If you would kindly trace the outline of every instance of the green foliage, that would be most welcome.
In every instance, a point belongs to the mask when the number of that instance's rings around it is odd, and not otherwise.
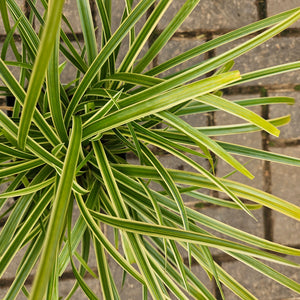
[[[64,0],[42,1],[46,14],[40,15],[33,0],[28,1],[32,11],[26,17],[14,0],[0,0],[1,13],[7,35],[0,57],[0,78],[4,84],[0,90],[2,94],[14,96],[16,100],[11,118],[0,111],[0,183],[8,183],[7,188],[0,196],[0,208],[4,207],[11,197],[15,197],[14,205],[0,217],[8,217],[0,234],[0,271],[1,277],[20,250],[26,251],[5,299],[14,299],[22,292],[27,293],[24,283],[37,262],[38,266],[29,299],[59,299],[58,280],[68,266],[73,270],[76,282],[66,299],[70,299],[77,288],[81,288],[89,299],[98,299],[83,277],[87,272],[99,280],[103,299],[119,299],[119,291],[106,257],[111,257],[125,272],[143,286],[143,299],[149,292],[154,299],[169,299],[172,293],[179,299],[215,299],[210,291],[183,261],[182,254],[197,262],[210,278],[214,278],[222,294],[221,283],[242,299],[257,299],[215,262],[210,249],[215,248],[300,294],[300,284],[269,267],[268,261],[295,267],[300,267],[280,254],[299,256],[300,250],[271,242],[242,231],[201,213],[201,206],[207,203],[238,210],[247,217],[254,217],[251,211],[265,206],[300,221],[300,208],[282,199],[237,182],[215,176],[212,156],[224,160],[237,171],[250,178],[254,176],[232,154],[300,167],[300,159],[219,141],[215,137],[263,130],[275,136],[280,135],[277,127],[289,123],[289,115],[267,121],[248,108],[254,105],[293,104],[293,99],[286,97],[266,97],[233,101],[225,100],[220,90],[227,87],[300,68],[300,63],[296,62],[243,74],[232,70],[233,60],[278,34],[300,18],[300,9],[294,9],[241,28],[207,42],[154,67],[150,64],[200,0],[187,0],[174,18],[144,54],[142,50],[172,1],[160,0],[137,35],[134,28],[156,0],[140,0],[134,8],[131,1],[126,1],[122,22],[114,33],[111,29],[111,21],[114,17],[110,1],[95,0],[96,9],[101,22],[101,46],[97,43],[89,1],[77,0],[84,44],[74,44],[60,25],[61,20],[70,27],[68,20],[61,13]],[[225,111],[244,120],[246,124],[194,128],[180,117],[213,111]],[[220,55],[177,73],[163,77],[163,72],[208,51],[230,42],[251,35],[248,40]],[[158,149],[166,152],[194,168],[193,172],[165,168],[156,155]],[[68,64],[75,68],[71,82],[61,82],[61,73]],[[202,188],[225,193],[230,200],[209,196],[201,192]],[[190,209],[183,200],[185,194],[198,202],[197,209]],[[192,159],[191,155],[210,161],[211,171]],[[89,265],[90,247],[95,252],[97,273]],[[127,54],[117,62],[120,46],[128,44]],[[13,38],[15,32],[20,35],[22,46],[20,54]],[[105,227],[113,227],[115,244],[107,237]],[[133,165],[125,159],[128,153],[136,157],[140,165]],[[18,79],[9,71],[12,65],[18,68],[20,75]],[[14,61],[7,61],[7,52],[10,47],[15,57]],[[34,18],[40,27],[38,34],[33,27]],[[8,14],[14,18],[14,25],[10,24]],[[75,208],[79,209],[79,216],[73,213]],[[224,238],[217,237],[216,232],[222,233]],[[81,254],[77,250],[81,243]]]

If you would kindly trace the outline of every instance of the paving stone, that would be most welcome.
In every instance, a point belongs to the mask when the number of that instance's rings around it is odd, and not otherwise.
[[[142,288],[141,284],[134,279],[134,278],[127,274],[126,279],[123,286],[122,285],[122,281],[123,271],[112,259],[110,262],[110,268],[117,287],[120,295],[120,298],[123,299],[133,300],[138,299],[142,299]]]
[[[279,0],[268,0],[267,3],[267,12],[268,16],[270,16],[281,13],[282,12],[291,9],[299,7],[299,1],[297,0],[287,0],[283,1]],[[300,21],[298,21],[292,25],[291,28],[300,28]]]
[[[167,168],[174,169],[182,170],[190,172],[194,172],[198,173],[198,171],[188,164],[182,161],[178,158],[171,155],[164,155],[159,157],[160,162]],[[197,156],[191,155],[188,154],[187,156],[200,165],[206,169],[210,168],[209,164],[206,159]],[[184,195],[183,199],[188,202],[189,201],[195,201],[195,199]],[[205,194],[206,190],[204,189],[199,189],[200,192],[204,192]]]
[[[121,0],[111,0],[111,6],[112,10],[111,15],[111,28],[112,32],[115,32],[121,24],[124,11],[125,7],[125,1]],[[137,23],[135,27],[137,33],[138,32],[139,32],[146,20],[146,13]],[[140,0],[134,0],[133,2],[132,9],[134,9],[136,5],[140,3]]]
[[[240,210],[233,209],[221,207],[215,207],[213,208],[204,208],[200,210],[200,212],[216,220],[236,228],[256,236],[262,237],[264,236],[263,213],[261,209],[257,210],[253,210],[251,211],[256,219],[256,221],[244,212]],[[199,226],[218,237],[230,240],[234,240],[229,236],[202,225]],[[211,253],[214,255],[218,255],[224,252],[223,251],[213,247],[210,247]]]
[[[298,46],[300,41],[300,37],[275,37],[247,53],[235,59],[235,63],[234,70],[239,70],[242,74],[265,68],[287,63],[299,60],[299,51]],[[290,84],[294,85],[300,82],[300,71],[295,71],[293,72],[289,72],[282,74],[244,83],[245,86],[249,86],[258,85],[262,86],[267,85],[271,86],[276,84],[279,85],[286,85]],[[237,41],[231,42],[216,49],[216,55],[223,53],[248,40],[244,38]]]
[[[26,252],[26,250],[25,248],[21,248],[16,254],[12,260],[9,264],[4,273],[2,277],[5,278],[14,278],[15,275],[20,264],[22,259]]]
[[[63,298],[63,299],[68,295],[76,281],[71,279],[67,280],[60,280],[59,283],[59,296]],[[98,279],[92,278],[84,278],[85,281],[88,286],[93,292],[97,297],[100,300],[102,296],[101,292],[100,283]],[[87,295],[85,294],[83,290],[79,287],[71,298],[73,300],[77,300],[88,299]]]
[[[191,49],[200,45],[204,44],[205,41],[202,36],[192,39],[180,38],[174,38],[169,41],[158,55],[158,65],[170,59]],[[169,70],[168,70],[161,74],[162,77],[170,75],[202,62],[204,59],[204,54],[199,56],[195,57],[190,60],[183,63]]]
[[[181,26],[179,30],[180,31],[208,30],[209,31],[234,29],[248,24],[257,20],[258,19],[256,6],[254,0],[241,1],[233,0],[235,1],[217,0],[212,1],[208,0],[203,0],[196,6],[194,10]],[[185,2],[185,0],[178,0],[172,2],[165,15],[160,22],[158,26],[161,29],[165,28]]]
[[[2,14],[1,16],[0,25],[0,35],[5,35],[6,33],[2,18]],[[15,1],[22,10],[24,9],[24,0],[15,0]],[[10,14],[10,13],[7,14],[9,14],[9,19],[11,29],[15,23],[11,15]],[[8,12],[9,12],[9,10],[8,8]]]
[[[63,13],[66,18],[70,24],[75,34],[76,33],[80,33],[82,32],[79,14],[78,12],[76,0],[66,0],[64,4]],[[40,14],[43,16],[45,11],[41,1],[37,1],[36,7]],[[63,30],[67,33],[72,33],[67,24],[62,20],[61,25]],[[40,23],[36,19],[35,26],[36,32],[39,32],[40,28]]]
[[[247,164],[246,166],[249,170],[255,177],[254,179],[250,179],[247,177],[237,172],[231,175],[228,179],[237,181],[257,188],[262,189],[263,185],[262,170],[262,161],[240,156],[234,155],[242,164]],[[240,145],[253,148],[260,149],[262,148],[261,141],[261,134],[262,133],[258,132],[242,134],[219,136],[215,138],[221,141]],[[217,111],[215,114],[216,125],[227,125],[240,124],[247,123],[247,121],[225,112]],[[217,176],[222,177],[235,170],[232,167],[222,160],[218,158],[217,171]],[[248,99],[260,97],[257,95],[236,95],[234,96],[224,97],[229,100]],[[249,109],[260,115],[260,107],[249,107]]]
[[[10,199],[7,199],[3,205],[0,209],[0,215],[1,215],[13,205],[14,201],[12,198],[8,198]],[[0,194],[6,191],[6,190],[9,185],[8,183],[3,183],[1,184],[0,185]]]
[[[71,82],[76,79],[77,73],[77,69],[61,52],[60,54],[60,60],[59,62],[60,64],[65,63],[64,69],[62,71],[60,75],[60,80],[62,84],[67,84]],[[78,54],[81,54],[81,49],[83,48],[84,44],[83,42],[80,42],[79,46],[76,42],[72,42],[73,45]],[[82,78],[82,73],[81,76]]]
[[[280,135],[279,137],[284,139],[289,138],[300,138],[300,128],[299,124],[300,116],[300,91],[291,92],[285,91],[270,91],[268,95],[272,97],[277,96],[291,97],[295,99],[295,104],[291,105],[282,104],[278,105],[270,105],[270,118],[274,118],[287,115],[291,115],[291,119],[290,123],[280,128]]]
[[[79,14],[77,6],[75,0],[66,0],[64,4],[63,14],[67,19],[71,25],[72,28],[75,33],[81,33],[82,31]],[[63,21],[62,24],[62,29],[66,32],[70,32],[70,31],[67,26]]]
[[[212,280],[210,280],[207,274],[202,268],[199,264],[193,264],[191,268],[191,270],[193,273],[212,294],[213,296],[214,294],[214,284]],[[176,300],[179,298],[170,293],[170,297],[172,300]],[[189,299],[196,299],[196,298],[189,296],[186,297]],[[201,299],[200,297],[199,299]]]
[[[193,273],[206,287],[212,294],[214,290],[214,284],[212,280],[210,280],[207,274],[199,264],[195,264],[193,265],[192,265],[191,269]]]
[[[272,179],[272,193],[277,196],[287,201],[295,204],[300,206],[300,188],[299,184],[300,180],[300,172],[299,168],[285,165],[272,163],[271,165]],[[299,231],[300,231],[300,222],[279,213],[273,211],[274,229],[274,240],[279,243],[290,244],[296,245],[300,243]],[[297,147],[275,148],[270,148],[274,152],[295,157],[300,157],[300,148],[298,145]]]
[[[60,280],[59,283],[59,297],[62,297],[63,299],[68,295],[72,288],[75,283],[75,279],[70,279],[66,280]],[[101,299],[101,295],[100,284],[98,279],[90,278],[85,278],[84,280],[97,297],[99,299]],[[71,298],[73,300],[79,300],[88,299],[88,298],[81,288],[79,287],[76,291]],[[5,294],[8,292],[9,288],[8,286],[2,286],[4,287],[0,287],[0,295],[1,299],[4,299]],[[21,291],[17,297],[16,299],[19,300],[23,300],[28,299]],[[27,290],[30,292],[31,286],[26,285]]]
[[[296,299],[298,298],[293,298],[300,295],[298,294],[267,277],[243,264],[239,262],[231,262],[227,263],[223,263],[222,266],[225,270],[257,297],[257,299],[272,300],[281,300],[289,298]],[[284,274],[291,279],[292,279],[299,283],[300,281],[300,274],[297,268],[291,268],[281,265],[273,263],[266,263],[271,267]],[[225,286],[224,291],[226,300],[235,300],[240,299],[227,288]],[[300,262],[299,258],[293,258],[287,257],[293,261]]]
[[[119,27],[122,22],[123,13],[125,8],[125,1],[119,0],[112,0],[112,5],[111,26],[111,30],[113,34]],[[127,53],[128,52],[129,44],[129,35],[127,34],[125,38],[123,40],[121,44],[118,56],[116,60],[116,66],[118,67]],[[138,33],[139,33],[146,21],[147,17],[145,13],[135,25],[134,27],[136,37]],[[140,54],[137,59],[138,60],[144,55],[148,48],[148,41],[147,41]],[[101,44],[102,34],[101,30],[98,31],[98,35],[97,37],[99,42],[99,46]],[[133,9],[139,2],[138,0],[134,0],[133,3]],[[101,26],[101,22],[99,19],[99,23]]]
[[[19,77],[20,71],[19,67],[13,66],[8,66],[9,71],[10,70],[17,80],[19,80]],[[7,51],[6,58],[5,56],[5,61],[15,61],[15,57],[12,50],[11,51],[11,47],[9,47]],[[18,42],[16,42],[16,46],[19,52],[20,54],[21,52],[21,44]],[[5,85],[1,79],[0,80],[0,84],[1,86],[5,86]],[[0,42],[0,50],[2,50],[3,44],[4,43]]]
[[[114,279],[120,294],[120,298],[129,300],[140,299],[142,298],[142,288],[141,284],[131,277],[132,276],[127,275],[124,286],[122,288],[121,284],[122,276],[123,272],[119,266],[115,264],[115,266],[111,268]],[[213,293],[213,284],[210,280],[205,272],[202,267],[197,264],[192,264],[192,271],[197,278]],[[170,291],[170,294],[171,299],[177,299]],[[152,300],[152,298],[148,293],[148,298]],[[112,266],[112,263],[109,264]]]
[[[4,299],[5,295],[7,294],[9,290],[9,286],[5,285],[6,286],[0,286],[0,298],[3,299]],[[29,299],[22,293],[24,292],[20,292],[16,299],[17,300],[25,300]]]
[[[126,36],[121,44],[116,61],[116,68],[118,68],[127,54],[129,49],[129,40],[128,36]],[[148,49],[148,43],[146,42],[139,54],[135,60],[134,66],[146,53]],[[147,71],[151,65],[151,62],[148,67],[145,68],[145,71]]]
[[[202,113],[201,114],[197,114],[185,115],[181,117],[183,120],[189,124],[194,127],[206,127],[207,123],[207,115]]]

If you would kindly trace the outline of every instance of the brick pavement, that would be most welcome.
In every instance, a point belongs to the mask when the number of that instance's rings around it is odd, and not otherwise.
[[[175,55],[221,34],[268,16],[299,6],[299,0],[241,0],[237,1],[215,0],[203,0],[181,27],[154,62],[154,64],[160,63]],[[300,72],[294,72],[246,84],[239,89],[228,89],[225,96],[229,99],[238,99],[256,97],[265,93],[271,96],[284,95],[296,98],[296,104],[291,107],[276,105],[262,111],[255,107],[255,111],[271,118],[291,113],[292,119],[290,124],[282,128],[280,138],[276,140],[267,135],[257,133],[232,137],[222,137],[221,140],[239,143],[284,154],[300,157],[300,91],[294,90],[295,86],[300,84]],[[264,209],[256,212],[257,223],[237,212],[218,207],[210,207],[202,209],[202,212],[217,219],[262,237],[268,238],[276,242],[300,247],[300,224],[277,213]],[[235,68],[244,72],[300,59],[300,20],[282,35],[272,39],[265,44],[236,60]],[[298,168],[276,164],[262,163],[258,161],[250,161],[249,167],[257,177],[251,181],[238,174],[234,174],[233,179],[261,188],[296,204],[300,206],[300,172]],[[269,300],[300,299],[292,292],[271,281],[245,266],[226,257],[221,255],[219,251],[213,251],[221,266],[233,276],[239,280],[260,299]],[[222,113],[212,113],[204,117],[194,116],[187,120],[195,126],[218,125],[241,121]],[[82,40],[75,0],[67,0],[65,11],[78,36]],[[141,290],[133,281],[128,278],[121,292],[121,299],[141,299]],[[170,6],[166,15],[157,27],[157,35],[162,31],[184,2],[184,0],[175,0]],[[122,0],[114,0],[113,30],[117,29],[122,13]],[[72,287],[73,281],[69,268],[61,283],[62,296]],[[192,60],[196,63],[230,49],[233,45],[228,45]],[[214,284],[210,282],[197,265],[192,266],[218,299],[219,297]],[[5,278],[0,280],[0,298],[2,298],[13,275],[10,268]],[[282,266],[275,266],[282,272],[300,283],[300,272],[296,269],[289,270]],[[166,156],[161,156],[161,160],[165,165],[177,168],[186,169],[187,167]],[[223,176],[232,170],[221,162],[217,163],[217,176]],[[88,284],[95,289],[95,293],[99,295],[97,280],[88,277]],[[225,288],[226,299],[232,300],[237,299],[230,291]],[[119,269],[110,261],[113,274],[120,273],[120,282],[122,277]],[[4,28],[0,21],[0,41],[4,41]],[[84,299],[83,294],[79,291],[72,299]],[[176,71],[188,66],[184,65],[178,67]],[[91,258],[91,264],[95,266],[95,259]],[[67,69],[66,76],[73,71]],[[97,27],[101,25],[96,17]],[[123,53],[127,49],[120,48]],[[247,163],[247,158],[242,161]],[[21,4],[23,0],[17,0]]]

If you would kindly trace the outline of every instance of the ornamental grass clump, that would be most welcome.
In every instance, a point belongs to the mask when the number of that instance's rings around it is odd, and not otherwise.
[[[300,220],[300,208],[270,194],[214,174],[214,157],[224,161],[246,177],[254,177],[236,157],[241,156],[300,166],[300,159],[294,158],[217,140],[219,135],[244,133],[264,130],[275,137],[279,135],[278,127],[287,123],[290,118],[285,116],[266,121],[247,107],[280,103],[293,104],[293,99],[286,97],[276,97],[230,101],[223,98],[222,89],[265,77],[299,69],[299,61],[243,74],[231,70],[235,59],[280,33],[300,18],[300,9],[294,9],[240,28],[209,41],[153,67],[151,63],[200,0],[188,0],[146,51],[144,47],[171,1],[161,0],[153,7],[155,0],[142,0],[132,7],[132,1],[124,1],[125,7],[121,23],[115,32],[111,32],[111,20],[115,16],[110,1],[96,0],[96,12],[101,21],[101,42],[97,42],[89,0],[77,0],[84,43],[74,45],[75,35],[65,33],[61,23],[70,28],[68,20],[62,14],[64,0],[40,1],[46,13],[41,14],[34,1],[28,0],[31,10],[26,16],[14,0],[0,0],[1,13],[7,36],[2,48],[0,61],[1,95],[15,97],[15,102],[11,117],[0,111],[0,182],[8,185],[0,197],[0,209],[14,196],[14,204],[0,216],[6,220],[0,234],[0,273],[2,277],[10,263],[21,249],[25,253],[4,299],[14,299],[22,292],[31,299],[59,299],[59,278],[68,267],[72,269],[76,282],[65,299],[70,299],[79,287],[89,299],[97,299],[95,292],[88,285],[85,278],[87,273],[98,279],[103,299],[119,299],[119,291],[107,259],[113,259],[124,271],[124,278],[132,277],[144,288],[141,298],[146,299],[148,293],[155,299],[169,299],[174,296],[179,299],[214,299],[213,295],[189,267],[194,260],[218,286],[222,295],[222,284],[242,299],[256,299],[253,295],[214,261],[211,249],[217,249],[300,294],[300,284],[271,268],[269,262],[295,267],[300,266],[281,255],[300,256],[300,250],[275,243],[242,231],[219,221],[187,206],[183,199],[185,194],[201,202],[238,210],[247,218],[254,218],[252,211],[264,206],[296,220]],[[223,111],[243,119],[245,123],[203,128],[194,128],[181,117],[193,114],[203,114],[214,111]],[[199,55],[246,36],[250,36],[248,40],[222,54],[165,77],[164,72]],[[165,168],[156,154],[158,148],[193,168],[193,172]],[[66,61],[76,69],[70,82],[61,82],[60,75],[66,67]],[[95,253],[98,270],[93,270],[89,264],[90,247]],[[151,12],[139,32],[135,33],[135,25],[147,12]],[[213,191],[220,191],[225,198],[212,197],[202,192],[202,188]],[[127,53],[117,61],[121,44],[127,43]],[[33,286],[28,291],[24,282],[34,272]],[[104,227],[113,227],[114,242],[107,236]],[[192,156],[207,160],[210,168],[195,161]],[[22,48],[18,50],[14,37],[15,33],[20,36]],[[139,164],[129,163],[127,153],[136,158]],[[14,61],[6,59],[9,48],[15,56]],[[11,71],[11,66],[18,68],[19,74],[16,78]],[[188,258],[186,264],[182,258],[184,255]],[[9,13],[15,22],[9,21]],[[223,233],[221,239],[216,232]],[[34,29],[34,22],[40,29]],[[80,214],[73,214],[75,208]]]

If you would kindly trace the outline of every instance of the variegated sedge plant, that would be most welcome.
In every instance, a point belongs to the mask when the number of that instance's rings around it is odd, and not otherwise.
[[[0,234],[0,270],[1,278],[20,249],[25,253],[20,263],[14,279],[4,299],[14,299],[22,292],[32,300],[59,299],[59,278],[69,265],[77,281],[65,299],[71,299],[77,288],[81,288],[89,299],[97,299],[95,292],[87,284],[84,277],[87,272],[98,279],[103,299],[121,299],[107,259],[113,260],[142,286],[141,298],[168,299],[173,295],[179,299],[214,299],[214,295],[182,260],[184,250],[189,262],[193,259],[218,286],[222,294],[222,284],[242,299],[257,298],[214,261],[210,249],[215,248],[300,294],[300,284],[271,268],[268,261],[298,268],[298,264],[286,259],[284,255],[299,256],[300,250],[268,241],[225,224],[187,206],[181,197],[186,194],[198,201],[238,210],[247,217],[253,217],[252,210],[265,206],[295,219],[300,220],[300,208],[270,194],[228,179],[216,177],[214,173],[192,159],[191,155],[207,159],[213,165],[212,153],[250,179],[254,176],[231,154],[296,166],[300,166],[299,159],[234,144],[218,141],[217,137],[226,134],[246,133],[263,130],[275,136],[280,135],[277,127],[288,123],[288,116],[266,121],[247,107],[280,103],[293,104],[293,99],[286,97],[275,97],[230,101],[225,99],[219,90],[264,77],[300,69],[300,61],[243,74],[231,70],[234,59],[263,43],[285,29],[300,18],[300,8],[287,11],[235,30],[211,40],[154,67],[151,63],[196,5],[201,5],[198,0],[187,0],[172,20],[147,50],[141,54],[142,49],[172,1],[144,0],[132,5],[132,0],[124,1],[125,6],[122,21],[115,32],[111,32],[111,21],[114,17],[110,1],[95,0],[96,10],[101,22],[101,43],[97,43],[89,1],[77,0],[85,47],[79,44],[75,47],[61,27],[62,21],[70,27],[69,21],[62,14],[63,0],[41,1],[46,13],[42,15],[36,8],[36,1],[28,0],[30,14],[26,16],[14,0],[0,0],[1,15],[7,36],[2,48],[0,62],[1,94],[16,97],[11,118],[0,111],[1,144],[0,181],[7,184],[7,188],[0,196],[1,209],[12,196],[16,202],[0,216],[6,220]],[[180,117],[212,111],[224,111],[243,119],[246,123],[202,128],[194,128]],[[250,36],[248,40],[220,55],[177,73],[163,77],[164,72],[203,53],[246,36]],[[152,149],[161,149],[192,167],[194,172],[165,168]],[[61,55],[76,68],[73,80],[65,85],[60,80],[60,74],[66,63],[58,60]],[[209,196],[201,192],[201,188],[223,192],[229,200]],[[97,273],[88,264],[89,250],[91,245],[97,260]],[[128,43],[128,50],[118,66],[116,61],[121,43]],[[152,8],[151,12],[139,33],[135,33],[135,24]],[[33,286],[29,291],[24,284],[36,264]],[[110,241],[102,226],[113,227],[115,242]],[[128,163],[126,153],[136,156],[139,165]],[[15,33],[20,36],[22,48],[18,49],[13,37]],[[19,69],[20,73],[17,79],[10,70],[11,65]],[[6,59],[8,48],[14,53],[15,61]],[[81,213],[75,218],[73,212],[75,206]],[[34,20],[40,27],[38,33],[33,27]],[[225,237],[220,239],[214,232],[221,232]],[[9,21],[9,13],[15,22]]]

